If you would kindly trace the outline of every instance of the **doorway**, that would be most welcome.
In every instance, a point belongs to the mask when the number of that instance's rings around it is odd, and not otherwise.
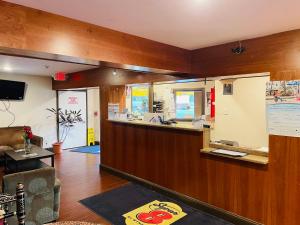
[[[59,90],[57,93],[57,105],[59,113],[57,123],[58,121],[58,136],[62,144],[62,149],[67,149],[79,147],[86,146],[87,142],[87,126],[88,122],[87,113],[87,90]]]
[[[63,116],[65,116],[68,123],[72,123],[70,128],[65,122],[63,118],[58,118],[58,137],[63,141],[62,149],[73,149],[70,151],[86,153],[91,153],[95,154],[100,152],[100,124],[99,87],[91,87],[89,88],[84,88],[68,90],[59,90],[57,96],[57,107]]]

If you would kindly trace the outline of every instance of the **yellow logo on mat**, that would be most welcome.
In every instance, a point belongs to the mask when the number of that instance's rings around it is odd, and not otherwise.
[[[126,225],[146,225],[153,224],[164,225],[168,225],[172,224],[187,215],[182,211],[181,207],[176,204],[169,202],[161,202],[156,200],[154,201],[149,203],[134,210],[123,215],[124,218],[125,216],[125,221]]]

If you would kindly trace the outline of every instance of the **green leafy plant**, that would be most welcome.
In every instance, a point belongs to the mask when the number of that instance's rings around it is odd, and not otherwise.
[[[61,133],[59,137],[58,138],[58,143],[63,143],[66,139],[72,127],[74,127],[76,124],[77,123],[83,122],[81,111],[82,110],[77,111],[75,110],[63,110],[60,108],[57,109],[57,110],[53,108],[49,108],[45,109],[47,110],[54,114],[56,117],[59,125],[63,128]]]

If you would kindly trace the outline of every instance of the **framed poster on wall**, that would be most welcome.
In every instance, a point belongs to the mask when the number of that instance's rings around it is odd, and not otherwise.
[[[285,136],[300,137],[300,83],[299,79],[294,81],[271,81],[267,83],[266,88],[266,104],[268,132],[271,134]]]

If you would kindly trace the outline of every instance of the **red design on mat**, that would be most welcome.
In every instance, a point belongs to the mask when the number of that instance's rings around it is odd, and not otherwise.
[[[164,220],[168,220],[172,218],[172,215],[170,213],[160,210],[156,210],[148,213],[141,213],[137,215],[137,219],[141,221],[142,222],[152,224],[159,224],[163,222]]]

